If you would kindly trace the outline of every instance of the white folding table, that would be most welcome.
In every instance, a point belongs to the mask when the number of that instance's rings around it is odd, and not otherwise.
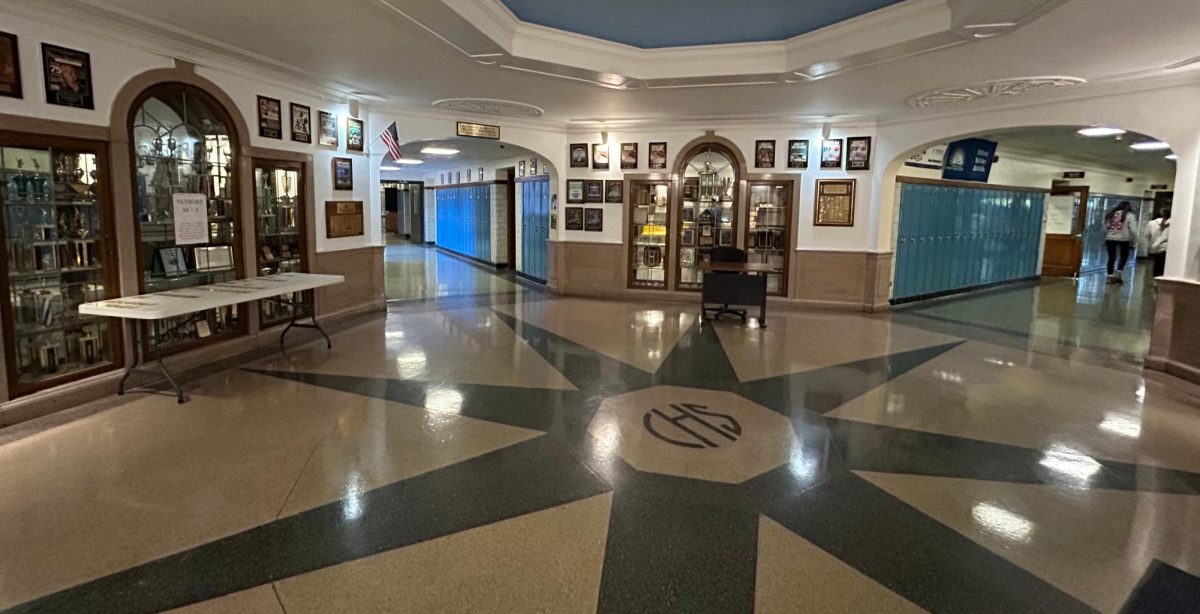
[[[148,356],[141,340],[143,322],[198,314],[211,309],[261,300],[273,301],[292,307],[291,320],[281,333],[280,342],[282,347],[287,332],[293,328],[311,328],[319,331],[327,342],[327,349],[332,347],[332,341],[318,323],[311,301],[296,301],[285,299],[280,295],[302,292],[345,282],[343,276],[305,273],[282,273],[273,275],[183,288],[81,304],[78,311],[82,314],[133,320],[135,361],[125,371],[118,385],[118,394],[125,394],[125,384],[131,375],[152,360],[164,379],[174,387],[179,404],[189,399],[164,364],[160,352],[152,351],[153,357]],[[171,332],[192,324],[195,317],[184,320],[172,327]],[[312,323],[300,322],[307,317]]]

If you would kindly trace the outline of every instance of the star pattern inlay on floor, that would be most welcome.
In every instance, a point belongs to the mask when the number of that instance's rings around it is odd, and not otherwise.
[[[963,347],[961,339],[930,345],[914,342],[882,357],[871,352],[844,363],[741,381],[723,347],[737,331],[693,322],[651,372],[518,318],[520,310],[487,309],[480,320],[507,327],[571,386],[554,388],[473,381],[428,380],[346,373],[345,364],[323,371],[317,358],[300,365],[262,362],[245,370],[297,385],[391,402],[393,410],[492,423],[501,431],[479,453],[436,463],[414,474],[400,471],[333,501],[299,505],[277,520],[15,606],[14,612],[156,611],[208,601],[273,584],[286,607],[287,593],[305,594],[304,579],[335,578],[343,566],[379,561],[421,560],[411,548],[509,522],[582,501],[609,505],[599,525],[606,532],[594,594],[584,609],[606,612],[748,612],[764,605],[757,582],[779,580],[778,558],[819,551],[822,573],[871,586],[867,601],[944,612],[1015,611],[1089,612],[1112,601],[1096,601],[1086,590],[1039,575],[1039,567],[1000,552],[951,517],[914,503],[885,478],[901,474],[1045,488],[1052,492],[1097,489],[1133,495],[1157,493],[1194,500],[1200,492],[1200,474],[1082,455],[1049,458],[1045,450],[837,417],[832,412]],[[782,531],[799,540],[760,561],[762,542]],[[315,454],[336,454],[350,442],[324,442]],[[379,606],[369,595],[355,595],[353,611]]]

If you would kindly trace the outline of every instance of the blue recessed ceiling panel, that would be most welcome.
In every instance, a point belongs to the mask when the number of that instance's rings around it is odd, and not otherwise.
[[[899,3],[904,0],[501,0],[519,19],[525,22],[642,48],[656,48],[784,40]]]

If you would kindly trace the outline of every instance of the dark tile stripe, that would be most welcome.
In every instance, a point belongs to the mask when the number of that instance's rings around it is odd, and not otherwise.
[[[733,504],[738,498],[728,496],[701,502],[687,487],[671,488],[669,480],[659,480],[652,496],[641,497],[620,493],[615,496],[611,514],[598,609],[600,613],[704,612],[735,613],[753,611],[757,552],[758,511],[751,507]],[[711,491],[715,485],[705,484]]]
[[[1097,459],[1102,469],[1086,479],[1057,472],[1042,463],[1046,453],[1042,450],[847,420],[829,419],[828,423],[836,446],[850,469],[855,470],[1047,485],[1194,495],[1200,493],[1200,475],[1183,471]]]
[[[962,345],[965,341],[950,343],[801,372],[742,383],[735,388],[738,394],[786,415],[793,415],[800,410],[823,414],[829,412],[877,387],[886,383]]]
[[[1160,561],[1155,561],[1148,569],[1144,577],[1122,610],[1122,614],[1195,614],[1200,612],[1200,578]]]
[[[707,321],[698,321],[685,333],[661,365],[654,377],[656,384],[719,390],[730,390],[739,383],[735,371],[722,346],[714,328],[715,324]]]
[[[556,420],[556,409],[561,403],[566,391],[548,389],[421,381],[256,369],[244,369],[251,372],[374,398],[384,399],[420,407],[439,407],[446,402],[447,394],[461,396],[460,415],[519,427],[547,431]]]
[[[932,612],[1051,612],[1058,614],[1095,611],[1083,603],[938,522],[853,474],[844,473],[806,492],[792,504],[777,503],[763,510],[770,518],[917,605]]]
[[[649,386],[651,379],[649,374],[633,366],[602,354],[566,338],[504,313],[493,312],[547,362],[561,373],[577,388],[590,394],[606,396]]]
[[[204,601],[289,577],[587,498],[608,491],[608,487],[555,442],[544,436],[447,467],[273,522],[253,529],[44,597],[11,609],[10,613],[69,612],[74,614],[155,612]]]

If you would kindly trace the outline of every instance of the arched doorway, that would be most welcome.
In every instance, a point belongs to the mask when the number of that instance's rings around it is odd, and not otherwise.
[[[386,155],[380,164],[381,189],[403,183],[414,195],[408,206],[419,207],[419,211],[396,211],[397,217],[419,218],[420,234],[405,246],[394,236],[390,236],[385,258],[387,297],[392,300],[424,299],[509,292],[521,284],[544,284],[549,277],[548,241],[553,231],[557,170],[548,157],[524,147],[501,141],[454,137],[411,141],[400,146],[401,158],[397,161]],[[384,204],[387,211],[388,195],[384,192]],[[408,225],[411,240],[414,225]]]
[[[987,131],[928,143],[893,160],[894,221],[889,230],[894,257],[891,298],[901,316],[957,334],[973,329],[1031,344],[1064,345],[1139,363],[1148,350],[1154,310],[1153,267],[1149,254],[1150,231],[1170,201],[1175,171],[1168,146],[1149,136],[1115,129],[1104,131],[1075,125]],[[1129,213],[1109,214],[1122,203],[1128,203]]]

